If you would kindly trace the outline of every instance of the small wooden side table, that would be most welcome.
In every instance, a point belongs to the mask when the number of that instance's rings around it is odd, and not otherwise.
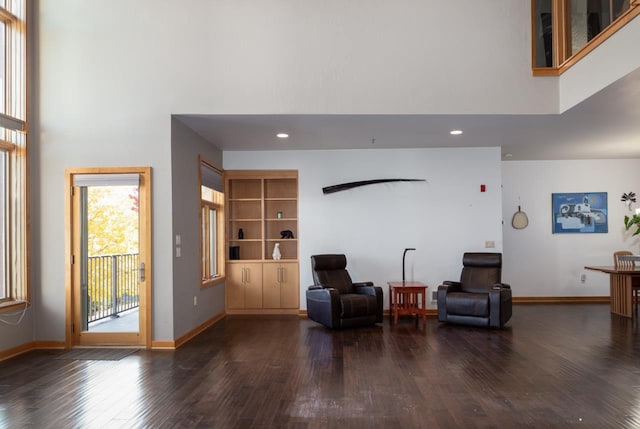
[[[423,322],[426,322],[426,290],[428,286],[422,282],[408,281],[404,282],[400,281],[388,281],[389,293],[389,299],[390,319],[395,323],[397,323],[399,315],[413,315],[422,316]],[[420,303],[417,301],[420,295]]]

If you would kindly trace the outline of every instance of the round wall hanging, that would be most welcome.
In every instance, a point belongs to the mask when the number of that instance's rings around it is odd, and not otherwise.
[[[512,224],[513,228],[518,229],[523,229],[527,227],[528,225],[528,218],[525,212],[521,211],[521,207],[519,206],[518,205],[518,210],[513,216],[512,220]]]

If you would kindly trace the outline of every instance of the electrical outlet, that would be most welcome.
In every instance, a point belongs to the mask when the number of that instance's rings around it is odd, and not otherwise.
[[[196,306],[197,306],[197,296],[194,296],[193,299],[193,305]]]
[[[433,301],[437,301],[437,291],[432,291],[432,295],[431,300]]]
[[[581,274],[581,275],[580,279],[581,283],[585,283],[586,281],[586,274]]]

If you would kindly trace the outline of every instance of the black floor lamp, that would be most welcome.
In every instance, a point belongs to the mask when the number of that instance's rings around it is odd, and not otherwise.
[[[412,251],[417,250],[414,248],[405,248],[404,250],[402,264],[402,278],[403,286],[405,283],[405,258],[407,251]]]

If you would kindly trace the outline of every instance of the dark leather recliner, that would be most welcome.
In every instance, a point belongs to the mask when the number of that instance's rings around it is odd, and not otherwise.
[[[444,281],[442,285],[438,287],[437,298],[438,320],[442,322],[454,323],[497,328],[502,328],[512,316],[512,292],[510,286],[501,282],[502,253],[465,253],[463,257],[463,266],[460,281]]]
[[[307,313],[309,318],[329,328],[344,328],[368,325],[383,322],[383,292],[381,287],[374,286],[372,282],[353,283],[349,274],[346,269],[346,256],[342,254],[311,255],[312,270],[314,285],[309,287],[306,293]]]

